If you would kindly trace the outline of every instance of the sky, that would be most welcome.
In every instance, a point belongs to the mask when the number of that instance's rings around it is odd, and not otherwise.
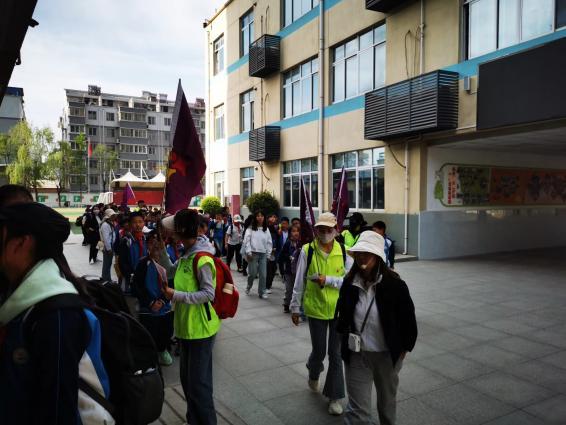
[[[65,104],[65,88],[86,90],[89,84],[101,86],[103,92],[140,96],[143,90],[168,94],[169,99],[175,99],[177,82],[180,77],[189,103],[196,97],[205,97],[205,32],[202,26],[204,19],[211,17],[224,0],[96,0],[88,2],[84,0],[39,0],[33,16],[40,24],[34,28],[28,28],[21,52],[22,64],[14,68],[9,86],[23,87],[26,118],[35,127],[50,126],[58,135],[57,124]]]

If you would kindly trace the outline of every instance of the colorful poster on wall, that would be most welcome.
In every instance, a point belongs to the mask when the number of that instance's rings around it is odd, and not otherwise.
[[[434,197],[447,207],[486,206],[558,205],[566,205],[566,170],[551,170],[520,168],[512,168],[455,164],[445,164],[436,173],[436,180],[434,190]]]

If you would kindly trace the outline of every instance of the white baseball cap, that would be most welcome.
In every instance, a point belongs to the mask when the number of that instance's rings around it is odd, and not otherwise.
[[[330,212],[326,212],[321,214],[320,214],[317,221],[314,226],[316,227],[321,226],[329,227],[332,228],[336,227],[337,223],[337,221],[335,215]]]
[[[365,231],[360,234],[358,241],[348,251],[349,254],[356,252],[364,252],[371,253],[378,256],[382,258],[387,265],[387,261],[384,249],[385,245],[385,241],[383,237],[377,233],[373,231]]]

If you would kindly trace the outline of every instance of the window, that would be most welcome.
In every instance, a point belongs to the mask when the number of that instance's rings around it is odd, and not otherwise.
[[[253,194],[254,178],[254,167],[247,167],[241,169],[241,180],[242,184],[241,189],[241,204],[245,204],[248,198]]]
[[[222,171],[223,172],[218,172],[214,173],[214,186],[215,196],[219,199],[222,204],[223,202],[223,196],[224,176],[224,172]]]
[[[147,167],[147,161],[129,160],[121,160],[120,163],[120,168],[125,169],[139,169],[143,167],[145,170]]]
[[[88,111],[88,119],[92,120],[96,120],[97,118],[97,112],[95,111]]]
[[[120,128],[120,137],[144,138],[147,138],[147,130],[145,129],[138,129]]]
[[[77,175],[73,175],[71,176],[70,177],[70,183],[76,185],[80,185],[85,183],[85,179],[84,176]]]
[[[299,207],[300,197],[300,179],[303,179],[306,189],[309,193],[313,207],[318,207],[318,167],[316,158],[306,158],[308,159],[289,161],[283,163],[283,207]]]
[[[88,130],[88,135],[91,136],[96,136],[97,134],[97,127],[89,127]]]
[[[319,0],[284,0],[284,27],[289,25],[314,8],[319,5]]]
[[[99,183],[99,176],[97,175],[93,175],[89,177],[90,186],[91,185],[98,185]]]
[[[332,155],[332,165],[333,185],[330,193],[334,193],[340,182],[342,166],[345,168],[350,207],[352,209],[384,209],[384,160],[385,152],[384,148],[375,148]]]
[[[115,115],[114,113],[106,112],[106,121],[115,121]]]
[[[80,107],[70,107],[69,110],[69,115],[72,116],[84,117],[85,115],[85,109]]]
[[[105,128],[105,135],[106,137],[110,137],[112,138],[116,137],[116,129],[114,128]]]
[[[156,123],[156,117],[154,116],[148,116],[147,119],[148,125],[155,125]]]
[[[167,126],[171,126],[171,118],[169,117],[164,117],[164,125]]]
[[[385,82],[386,25],[383,24],[364,33],[338,46],[333,49],[333,102],[339,102],[383,86]]]
[[[149,155],[155,155],[156,150],[155,147],[150,147],[152,146],[148,147],[148,151]]]
[[[224,105],[220,105],[214,109],[214,138],[216,140],[220,140],[225,138],[224,114]]]
[[[566,24],[566,2],[562,0],[468,0],[465,6],[465,13],[467,25],[467,52],[468,58],[473,58],[549,33]]]
[[[213,47],[213,56],[214,76],[220,72],[224,69],[224,36],[222,35],[214,42]]]
[[[165,132],[163,133],[164,141],[169,141],[170,139],[170,132]]]
[[[142,145],[124,144],[120,144],[120,152],[138,154],[147,154],[147,145]]]
[[[120,120],[123,121],[144,122],[146,121],[145,115],[144,113],[140,113],[128,112],[121,111],[120,114]]]
[[[81,125],[70,125],[70,133],[78,133],[76,134],[84,133],[85,131],[85,127]]]
[[[283,80],[284,104],[284,117],[286,118],[310,111],[317,108],[318,104],[318,89],[319,85],[318,78],[318,57],[300,65],[286,73]]]
[[[254,41],[254,19],[253,10],[250,10],[249,12],[240,18],[240,30],[241,28],[240,37],[240,56],[243,56],[249,53],[249,48],[250,44]]]
[[[89,168],[92,169],[97,169],[98,167],[98,160],[96,160],[90,159],[89,162]]]
[[[160,107],[161,112],[167,113],[169,111],[169,107],[167,106],[161,106],[161,109]]]
[[[254,129],[254,103],[255,93],[253,89],[240,94],[240,132],[247,132]]]

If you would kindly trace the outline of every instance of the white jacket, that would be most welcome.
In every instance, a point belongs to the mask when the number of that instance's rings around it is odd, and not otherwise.
[[[269,230],[265,230],[265,231],[261,228],[257,230],[253,230],[250,226],[245,233],[243,247],[244,245],[245,254],[250,255],[253,253],[264,253],[269,256],[272,252],[272,239]]]

